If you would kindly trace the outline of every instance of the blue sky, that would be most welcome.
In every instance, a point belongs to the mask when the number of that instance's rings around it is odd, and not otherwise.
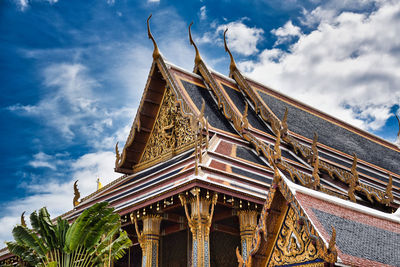
[[[52,0],[6,0],[0,2],[0,80],[2,96],[0,100],[1,139],[0,198],[0,243],[11,238],[11,229],[23,211],[30,212],[46,205],[54,216],[72,208],[73,182],[78,179],[81,192],[85,195],[95,190],[97,176],[105,184],[120,175],[113,173],[115,142],[123,144],[127,136],[137,108],[151,64],[152,43],[147,39],[146,18],[153,12],[151,23],[153,33],[165,58],[169,61],[188,70],[193,68],[194,52],[188,41],[187,28],[190,22],[194,21],[193,34],[204,59],[211,68],[228,75],[229,60],[223,48],[222,32],[228,26],[228,42],[240,68],[245,74],[293,97],[388,140],[394,143],[398,128],[394,115],[398,111],[400,95],[400,4],[395,1],[354,0],[320,1],[316,0],[302,1],[293,0],[285,1],[144,1],[100,0],[96,1]]]

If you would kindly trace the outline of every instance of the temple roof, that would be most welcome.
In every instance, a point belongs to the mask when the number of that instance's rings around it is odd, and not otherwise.
[[[400,173],[400,149],[395,145],[369,133],[352,126],[322,112],[318,110],[270,89],[250,81],[251,86],[255,87],[263,100],[279,118],[283,118],[286,107],[288,110],[288,122],[291,131],[312,140],[314,132],[318,133],[318,142],[329,147],[349,155],[356,153],[359,159],[398,174]]]
[[[210,69],[202,59],[196,46],[195,68],[193,72],[187,71],[168,62],[158,53],[156,53],[139,109],[130,134],[121,155],[117,154],[116,170],[126,174],[131,174],[174,157],[177,152],[175,151],[146,162],[145,151],[159,116],[165,92],[170,90],[180,114],[190,120],[190,125],[201,117],[201,124],[214,133],[235,140],[248,141],[257,152],[263,151],[264,161],[268,161],[268,151],[274,151],[284,160],[277,165],[287,175],[304,186],[322,186],[321,191],[327,190],[339,197],[362,201],[366,200],[372,205],[376,202],[396,208],[400,205],[400,166],[395,163],[400,162],[400,149],[393,144],[280,93],[250,79],[241,74],[232,60],[230,78]],[[315,167],[315,157],[320,158],[320,163]],[[316,132],[319,138],[311,140]],[[354,179],[354,190],[350,187]],[[314,179],[319,172],[318,182]]]

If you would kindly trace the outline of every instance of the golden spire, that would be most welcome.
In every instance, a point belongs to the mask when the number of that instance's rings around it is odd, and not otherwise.
[[[97,190],[99,190],[103,187],[101,181],[100,183],[100,178],[97,178],[96,183],[97,181]]]
[[[80,193],[78,189],[77,184],[78,180],[77,179],[74,183],[73,187],[74,189],[74,193],[73,204],[74,208],[76,206],[81,202],[78,201],[80,197]]]
[[[191,22],[189,26],[189,36],[190,44],[194,46],[196,52],[195,61],[195,65],[197,66],[202,60],[202,58],[201,57],[198,49],[192,38],[191,33],[191,27],[193,24],[193,22]]]
[[[230,57],[231,62],[230,63],[230,74],[231,74],[237,69],[236,64],[232,55],[227,45],[226,38],[226,32],[228,31],[228,27],[224,32],[224,41],[225,51],[228,52],[228,53]]]
[[[25,227],[27,226],[24,218],[25,210],[21,215],[21,224],[24,228]]]
[[[152,35],[151,31],[150,30],[149,21],[152,16],[152,14],[151,13],[147,20],[148,37],[148,38],[152,40],[154,46],[153,55],[153,59],[155,60],[162,55],[160,53],[158,47],[153,36]]]

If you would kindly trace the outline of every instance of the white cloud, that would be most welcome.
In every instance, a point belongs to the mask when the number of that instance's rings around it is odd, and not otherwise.
[[[45,153],[41,152],[38,153],[34,155],[34,159],[28,163],[31,166],[35,168],[41,168],[39,167],[49,168],[53,170],[57,169],[56,168],[53,158]]]
[[[216,33],[221,35],[228,27],[227,37],[227,41],[231,50],[243,55],[247,56],[252,55],[258,52],[257,45],[262,39],[263,30],[255,27],[249,27],[242,22],[246,19],[241,19],[243,20],[228,23],[228,24],[219,25],[217,28]]]
[[[94,95],[93,90],[99,86],[98,82],[89,75],[85,66],[78,64],[59,63],[53,64],[44,69],[43,74],[44,80],[43,84],[47,90],[43,99],[39,101],[36,105],[24,105],[18,104],[8,107],[9,110],[25,116],[40,118],[45,117],[44,123],[62,133],[65,138],[71,140],[76,134],[95,137],[100,135],[106,129],[111,127],[114,113],[101,105],[98,97]]]
[[[14,0],[21,11],[25,11],[29,6],[29,0]],[[39,0],[37,1],[48,2],[50,4],[54,4],[58,2],[58,0]]]
[[[400,73],[400,42],[397,37],[400,33],[400,2],[392,3],[388,2],[378,6],[377,10],[369,14],[350,12],[343,12],[330,20],[324,20],[320,21],[317,28],[308,34],[300,35],[299,40],[290,46],[289,52],[278,49],[268,49],[261,52],[257,60],[241,62],[240,66],[248,75],[289,95],[361,128],[375,130],[383,126],[390,116],[390,107],[400,103]]]
[[[375,5],[378,5],[387,0],[353,0],[349,1],[345,0],[341,0],[339,1],[322,1],[319,6],[314,9],[310,11],[303,9],[303,14],[304,16],[300,18],[301,23],[308,26],[312,27],[317,26],[322,22],[332,22],[340,13],[345,12],[351,12],[362,13],[368,10],[374,9]]]
[[[158,3],[161,1],[159,0],[148,0],[148,3]]]
[[[13,201],[3,202],[0,206],[0,244],[5,240],[11,240],[11,229],[19,220],[20,215],[24,210],[27,214],[46,205],[53,217],[72,209],[73,182],[79,179],[78,186],[82,197],[96,191],[96,180],[99,176],[103,186],[121,175],[114,173],[115,156],[114,151],[115,142],[119,141],[121,149],[129,133],[136,111],[135,107],[139,102],[150,70],[152,47],[151,41],[145,39],[146,43],[142,46],[140,37],[124,45],[113,43],[103,47],[78,48],[73,50],[63,49],[40,51],[21,51],[28,57],[34,58],[37,62],[46,62],[55,55],[69,55],[78,63],[80,58],[75,54],[87,55],[88,51],[101,51],[102,59],[106,64],[107,71],[96,76],[92,73],[90,64],[63,62],[49,65],[42,70],[43,90],[39,96],[43,97],[36,104],[26,105],[17,104],[8,108],[20,115],[37,118],[43,128],[60,131],[63,135],[56,141],[65,143],[74,138],[82,138],[82,145],[94,152],[85,154],[74,160],[72,153],[49,155],[46,149],[47,141],[36,137],[38,146],[44,149],[35,154],[28,165],[34,167],[47,168],[46,173],[35,176],[23,172],[24,179],[31,179],[20,186],[26,193],[26,197]],[[167,25],[171,23],[176,26],[163,31],[156,37],[160,49],[167,58],[173,59],[174,63],[189,69],[193,66],[194,52],[187,40],[187,24],[171,10],[164,10],[154,14],[152,23],[153,29],[157,29],[157,25]],[[96,78],[100,76],[113,77],[112,81]],[[113,85],[112,90],[102,91],[109,84]]]
[[[26,9],[28,6],[29,5],[28,0],[17,0],[16,2],[21,11],[27,10]]]
[[[205,13],[207,13],[206,6],[202,6],[200,9],[200,18],[201,20],[205,20],[207,18],[207,14]]]
[[[216,28],[215,32],[208,32],[204,33],[202,37],[198,41],[199,44],[208,43],[213,43],[223,47],[223,32],[228,28],[227,36],[227,40],[230,50],[246,56],[252,55],[258,52],[257,45],[262,39],[263,30],[259,28],[247,26],[244,21],[249,19],[245,17],[239,20],[225,24],[218,25],[214,20],[211,24],[211,28]]]
[[[73,196],[73,184],[75,180],[79,180],[78,185],[82,198],[96,190],[96,180],[99,176],[103,186],[121,175],[113,172],[115,158],[115,154],[107,151],[100,151],[95,153],[88,153],[73,161],[65,161],[71,171],[70,178],[63,181],[59,181],[52,179],[40,184],[34,183],[24,185],[25,189],[31,194],[27,197],[10,202],[2,205],[2,213],[7,215],[0,218],[0,248],[4,242],[12,240],[12,229],[20,220],[20,214],[24,211],[26,211],[25,217],[28,223],[29,214],[34,210],[46,206],[52,217],[60,215],[73,208],[72,202]],[[51,157],[42,153],[38,158],[43,158],[48,159]]]
[[[298,26],[294,26],[292,23],[292,21],[288,21],[284,26],[277,29],[274,29],[270,32],[272,33],[278,37],[277,42],[276,40],[275,45],[278,45],[286,42],[290,42],[291,41],[293,37],[300,36],[301,36],[301,30]]]

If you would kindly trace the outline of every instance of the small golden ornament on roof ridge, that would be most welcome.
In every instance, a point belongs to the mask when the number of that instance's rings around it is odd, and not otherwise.
[[[74,192],[73,205],[75,208],[80,202],[79,203],[80,193],[78,189],[77,184],[78,180],[77,179],[74,183],[73,188],[74,188]]]
[[[282,128],[281,133],[282,137],[286,137],[288,133],[288,125],[287,121],[288,113],[288,109],[286,106],[284,116],[281,122],[281,126]]]
[[[199,51],[196,44],[194,42],[192,38],[191,31],[191,27],[193,24],[193,22],[191,22],[189,26],[189,36],[190,44],[194,46],[196,52],[195,61],[195,65],[197,66],[202,60],[201,56],[200,55]]]
[[[153,59],[155,60],[162,55],[160,53],[158,47],[154,38],[150,30],[149,21],[152,16],[152,14],[151,13],[147,20],[148,37],[148,38],[152,40],[154,46],[153,55]]]
[[[21,224],[24,228],[25,227],[27,226],[24,218],[25,210],[21,215]]]
[[[118,146],[119,142],[117,142],[115,146],[116,159],[115,166],[117,167],[121,159],[121,155],[120,155]]]
[[[388,174],[389,176],[389,180],[385,190],[385,197],[387,198],[386,203],[389,204],[392,200],[393,202],[392,186],[392,176],[389,172]]]
[[[395,141],[395,145],[397,145],[400,149],[400,119],[398,115],[397,114],[395,115],[398,122],[398,126],[399,130],[398,129],[397,137]]]
[[[230,51],[227,45],[226,38],[226,32],[228,31],[228,27],[224,32],[224,43],[225,51],[228,52],[231,61],[230,62],[230,74],[232,74],[236,69],[237,71],[237,67],[234,59],[231,52]]]
[[[353,157],[353,162],[351,170],[351,174],[353,175],[353,180],[357,185],[358,181],[358,177],[359,179],[357,168],[357,163],[358,159],[356,153],[353,153],[354,159]]]

